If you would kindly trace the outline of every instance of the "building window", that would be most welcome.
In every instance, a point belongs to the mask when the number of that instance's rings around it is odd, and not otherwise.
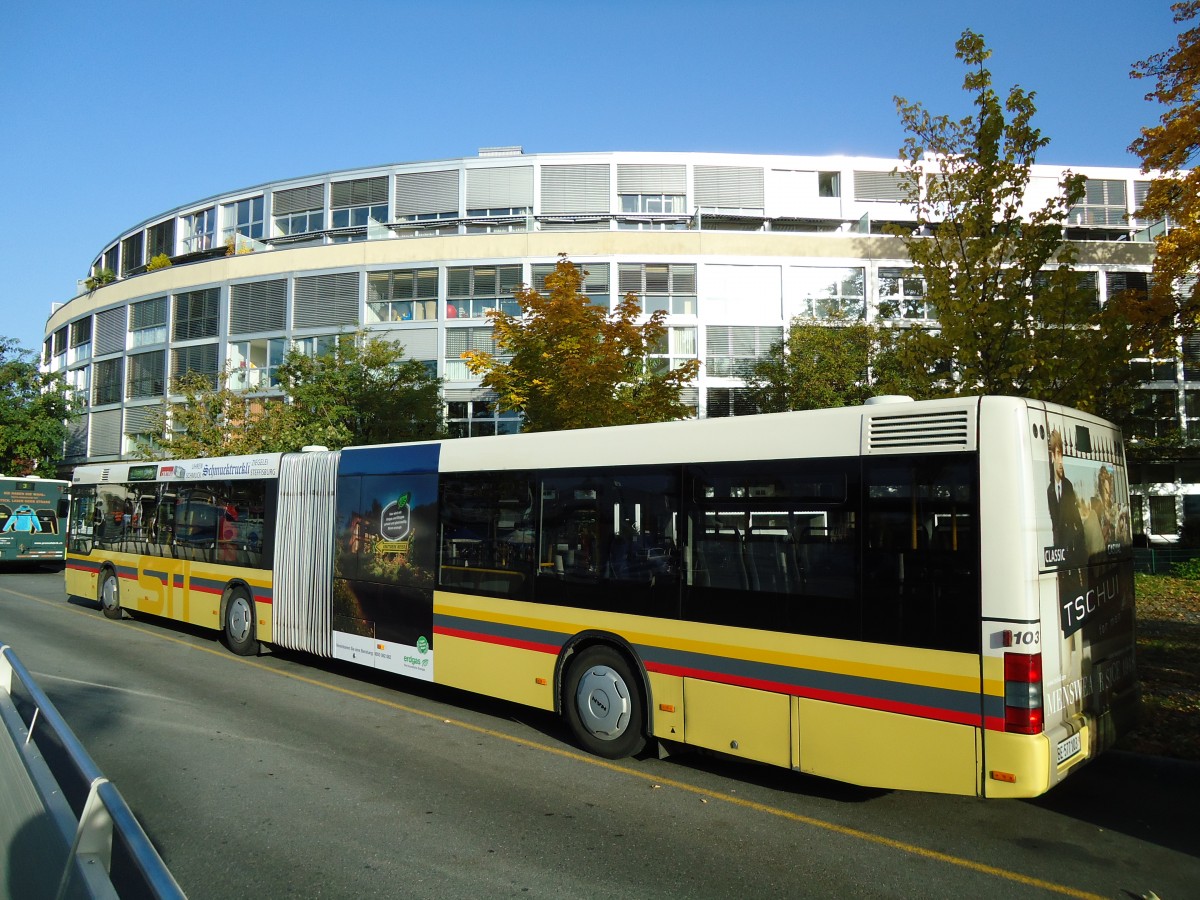
[[[145,233],[140,231],[123,239],[121,243],[121,276],[127,276],[144,264],[143,252]]]
[[[450,437],[455,438],[519,433],[521,423],[520,414],[516,412],[501,412],[493,400],[473,400],[471,401],[452,401],[447,404],[447,426]]]
[[[1179,397],[1176,390],[1143,390],[1138,393],[1133,413],[1132,430],[1135,436],[1143,439],[1156,438],[1168,438],[1173,436],[1180,430],[1180,420],[1178,406]]]
[[[1134,377],[1141,382],[1168,382],[1173,383],[1177,382],[1178,361],[1174,359],[1164,360],[1151,357],[1146,359],[1134,360],[1130,364]]]
[[[128,362],[127,399],[135,399],[157,397],[163,396],[165,389],[165,350],[157,350],[144,353],[129,355]]]
[[[264,198],[259,196],[224,204],[222,208],[222,217],[224,224],[222,232],[222,241],[227,241],[237,235],[260,241],[264,235]]]
[[[216,337],[218,333],[218,288],[190,292],[174,296],[173,340],[181,341],[207,337]]]
[[[161,254],[172,258],[175,254],[175,219],[170,219],[147,228],[147,238],[146,257],[148,261]]]
[[[68,370],[65,375],[65,379],[68,386],[77,396],[82,404],[86,405],[88,393],[90,389],[90,372],[91,370],[89,366],[84,366],[79,368]]]
[[[743,388],[726,388],[710,387],[707,391],[707,407],[706,412],[708,418],[729,417],[758,414],[758,409],[751,397],[750,390]]]
[[[53,346],[53,362],[55,368],[60,368],[65,365],[68,346],[68,326],[65,325],[55,331],[52,336]]]
[[[1093,272],[1075,272],[1065,273],[1061,276],[1074,281],[1074,290],[1069,303],[1064,310],[1060,295],[1051,298],[1052,310],[1056,316],[1063,316],[1058,320],[1047,320],[1041,314],[1039,299],[1051,291],[1055,274],[1049,271],[1039,271],[1033,275],[1033,293],[1035,314],[1044,325],[1083,324],[1100,309],[1100,294],[1097,274]]]
[[[127,345],[130,349],[166,342],[167,297],[160,297],[131,304],[129,310],[129,335]]]
[[[489,309],[499,309],[512,315],[521,315],[520,305],[511,295],[521,282],[521,265],[507,265],[503,266],[480,266],[454,267],[448,269],[447,318],[483,318]]]
[[[1084,197],[1068,214],[1068,224],[1072,226],[1128,226],[1127,214],[1126,185],[1124,180],[1086,179]]]
[[[367,273],[367,323],[437,320],[438,268],[426,268]]]
[[[336,350],[338,343],[339,336],[335,334],[312,336],[294,339],[292,346],[295,351],[313,360]]]
[[[709,377],[730,377],[745,378],[752,374],[755,364],[761,359],[769,356],[772,347],[783,340],[783,328],[779,326],[708,326],[706,330],[706,372]]]
[[[382,224],[388,220],[388,180],[385,176],[332,183],[331,188],[331,222],[334,229],[357,228],[366,228],[369,223]]]
[[[681,215],[686,213],[686,196],[682,194],[659,194],[621,194],[619,197],[621,213],[656,215]]]
[[[880,268],[879,272],[878,291],[876,301],[880,315],[890,318],[933,319],[934,313],[926,297],[926,286],[924,280],[912,268]]]
[[[232,391],[259,391],[277,387],[279,382],[275,372],[285,356],[286,339],[279,337],[237,342],[231,342],[228,347],[228,372],[227,385]]]
[[[71,323],[70,328],[68,365],[90,358],[92,350],[92,320],[90,316]]]
[[[696,316],[696,266],[692,264],[632,264],[620,263],[618,267],[618,288],[622,296],[631,293],[638,295],[642,302],[642,312],[648,315],[661,310],[670,315]]]
[[[610,267],[608,263],[574,263],[582,272],[582,282],[580,291],[590,304],[606,309],[610,308]],[[533,264],[531,268],[531,280],[533,289],[542,294],[547,296],[546,277],[555,271],[555,264]]]
[[[841,196],[841,186],[840,188],[841,177],[840,172],[818,172],[818,196],[836,198]]]
[[[324,209],[310,209],[275,217],[275,226],[281,236],[291,236],[322,231],[324,227]]]
[[[174,389],[178,379],[187,374],[197,374],[204,376],[210,387],[215,388],[218,382],[217,374],[218,345],[213,343],[175,349],[172,353],[171,371],[172,389]]]
[[[1149,496],[1150,526],[1150,533],[1154,535],[1164,535],[1173,536],[1177,534],[1178,524],[1176,498],[1173,494],[1169,496]]]
[[[649,371],[658,374],[669,372],[689,360],[697,358],[697,330],[693,327],[671,327],[661,337],[658,344],[647,357],[647,364]]]
[[[296,188],[281,190],[274,193],[272,201],[275,227],[279,235],[290,236],[322,231],[324,226],[325,193],[323,184],[319,183]]]
[[[864,315],[865,278],[863,269],[858,267],[836,268],[810,267],[793,267],[794,287],[798,294],[800,315],[816,319],[861,319]]]
[[[92,403],[96,406],[120,402],[122,397],[123,358],[96,362],[93,386],[93,398]]]
[[[512,358],[501,354],[495,340],[493,328],[489,325],[484,327],[450,328],[446,332],[445,372],[444,376],[447,381],[459,381],[468,380],[472,377],[462,356],[467,350],[477,350],[490,354],[501,362],[507,362]]]
[[[209,208],[180,218],[181,232],[180,237],[183,254],[204,251],[211,249],[213,244],[216,220],[216,213],[215,208]]]

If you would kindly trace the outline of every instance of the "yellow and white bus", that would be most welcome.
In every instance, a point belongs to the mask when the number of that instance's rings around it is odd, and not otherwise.
[[[1127,480],[1121,434],[1110,422],[1025,398],[985,397],[916,402],[890,397],[862,407],[539,434],[523,434],[280,455],[83,466],[75,471],[66,581],[69,594],[97,598],[110,618],[126,609],[219,629],[234,653],[256,653],[261,641],[561,713],[584,749],[611,759],[636,754],[647,744],[693,746],[861,785],[996,797],[1029,797],[1043,793],[1115,741],[1136,716],[1133,585]]]

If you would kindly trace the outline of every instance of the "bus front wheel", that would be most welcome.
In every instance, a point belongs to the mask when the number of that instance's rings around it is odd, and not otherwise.
[[[119,595],[119,583],[115,574],[110,570],[105,570],[101,576],[98,597],[104,616],[110,619],[118,620],[122,618],[122,612]]]
[[[223,630],[226,643],[229,649],[234,653],[241,656],[257,655],[259,648],[255,630],[255,612],[253,600],[241,589],[235,589],[227,601]]]
[[[564,706],[568,723],[578,742],[587,751],[606,759],[621,759],[638,753],[645,745],[645,724],[644,703],[638,683],[629,664],[623,656],[610,646],[596,645],[582,650],[569,667]]]

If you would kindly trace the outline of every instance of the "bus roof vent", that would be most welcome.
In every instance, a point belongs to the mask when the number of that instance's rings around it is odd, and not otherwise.
[[[968,411],[961,409],[922,413],[899,413],[868,415],[868,429],[867,452],[909,451],[916,449],[970,449],[971,441]]]

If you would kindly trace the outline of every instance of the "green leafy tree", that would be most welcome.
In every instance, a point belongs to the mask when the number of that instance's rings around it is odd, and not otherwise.
[[[294,450],[286,430],[288,414],[281,400],[229,389],[225,374],[218,375],[215,386],[212,376],[189,371],[173,380],[171,390],[182,399],[173,402],[167,400],[152,414],[149,429],[155,438],[140,441],[135,450],[135,456],[148,459],[181,459]]]
[[[966,66],[963,88],[972,98],[975,113],[957,119],[929,113],[921,104],[894,98],[907,135],[898,170],[916,216],[916,228],[889,227],[904,243],[915,268],[924,281],[937,327],[904,329],[898,333],[898,358],[913,385],[924,384],[923,396],[986,393],[1023,395],[1111,414],[1126,403],[1133,378],[1127,362],[1134,336],[1129,325],[1131,298],[1119,297],[1100,308],[1095,291],[1074,269],[1076,250],[1062,238],[1067,212],[1082,198],[1084,179],[1064,172],[1059,193],[1039,208],[1027,208],[1024,199],[1036,156],[1049,142],[1033,124],[1034,94],[1014,85],[1004,100],[995,91],[985,63],[991,54],[981,36],[967,29],[956,43],[956,55]]]
[[[661,350],[666,336],[665,313],[658,311],[638,325],[642,312],[638,297],[626,294],[612,312],[592,304],[580,291],[583,273],[562,254],[553,272],[546,276],[546,294],[525,286],[513,293],[524,315],[517,316],[498,310],[489,311],[499,357],[478,350],[463,354],[471,373],[483,376],[482,383],[497,394],[500,409],[522,413],[524,431],[546,431],[674,420],[685,417],[691,410],[680,400],[681,389],[695,379],[700,364],[693,359],[673,369],[655,366],[648,356]]]
[[[35,354],[20,347],[15,339],[0,336],[0,473],[16,476],[34,475],[54,477],[67,433],[67,421],[72,413],[72,398],[70,390],[59,374],[41,373]]]
[[[1161,170],[1163,176],[1152,180],[1140,214],[1143,219],[1171,221],[1169,230],[1157,237],[1150,301],[1139,324],[1166,334],[1174,324],[1189,332],[1200,326],[1200,281],[1193,278],[1200,266],[1200,168],[1192,168],[1200,154],[1200,25],[1194,25],[1181,32],[1174,47],[1136,64],[1131,74],[1136,79],[1152,79],[1154,87],[1145,97],[1166,107],[1157,126],[1144,128],[1129,149],[1141,158],[1143,171]],[[1200,0],[1173,3],[1174,21],[1182,26],[1200,18]]]
[[[441,380],[420,361],[406,358],[401,345],[360,334],[339,336],[332,351],[312,357],[293,350],[276,371],[287,400],[297,445],[320,444],[333,448],[359,444],[374,444],[432,439],[442,436]]]
[[[153,433],[164,436],[138,448],[143,458],[197,458],[265,452],[293,452],[307,445],[322,445],[335,449],[356,444],[372,444],[430,439],[442,436],[440,382],[420,361],[407,359],[400,345],[359,335],[342,335],[329,352],[314,357],[292,350],[275,372],[284,396],[231,390],[223,374],[214,383],[212,376],[189,372],[172,383],[172,392],[182,397],[177,402],[165,401],[151,423]]]
[[[768,355],[757,362],[748,383],[752,398],[761,413],[836,407],[863,403],[869,397],[882,393],[906,393],[909,389],[897,364],[894,347],[894,331],[858,320],[836,320],[823,325],[800,317],[793,320],[784,339],[772,347]]]

